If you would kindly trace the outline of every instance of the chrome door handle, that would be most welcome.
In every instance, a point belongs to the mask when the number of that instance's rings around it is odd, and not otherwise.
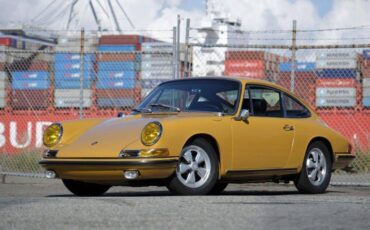
[[[286,131],[293,131],[294,129],[294,127],[290,125],[284,125],[283,129]]]

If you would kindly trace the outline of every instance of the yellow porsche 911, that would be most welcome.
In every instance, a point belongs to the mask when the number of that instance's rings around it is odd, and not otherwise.
[[[323,121],[303,102],[281,87],[265,81],[255,80],[222,78],[197,78],[169,81],[161,84],[148,95],[133,111],[129,116],[109,119],[90,119],[51,124],[45,131],[43,138],[44,144],[47,148],[40,163],[46,170],[47,178],[61,178],[65,186],[73,193],[80,196],[93,196],[102,195],[112,186],[147,186],[151,185],[166,186],[172,193],[188,195],[199,195],[221,193],[229,183],[264,182],[286,182],[293,181],[298,190],[303,193],[324,193],[330,181],[332,171],[346,166],[355,158],[351,153],[351,146],[341,135],[327,127]]]

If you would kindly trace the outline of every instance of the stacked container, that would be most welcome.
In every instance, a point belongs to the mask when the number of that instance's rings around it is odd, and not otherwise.
[[[279,68],[279,63],[282,61],[287,61],[287,58],[274,54],[263,51],[227,51],[225,57],[225,70],[224,74],[227,76],[231,76],[242,77],[275,81],[277,80],[277,75]]]
[[[2,63],[0,65],[0,109],[2,109],[6,106],[7,102],[7,91],[8,81],[8,77],[6,73],[3,68]]]
[[[90,107],[92,104],[92,98],[91,83],[93,76],[93,64],[95,60],[95,55],[91,54],[85,54],[83,57],[83,72],[81,72],[81,55],[77,53],[56,53],[54,56],[54,68],[55,84],[54,99],[55,107],[59,108],[76,107],[81,107],[81,99],[80,95],[81,91],[81,78],[83,78],[82,83],[82,90],[83,95],[82,107]]]
[[[173,79],[174,75],[174,62],[172,53],[173,51],[173,45],[169,43],[150,42],[142,43],[142,57],[141,70],[142,68],[141,77],[141,96],[144,97],[154,88],[159,84],[165,81]]]
[[[357,56],[355,52],[351,51],[336,52],[336,51],[317,52],[316,61],[317,74],[320,79],[317,81],[316,96],[316,105],[318,108],[323,107],[338,107],[351,108],[356,106],[356,92],[357,60]]]
[[[294,87],[293,92],[299,97],[311,105],[315,104],[314,103],[315,81],[316,81],[315,68],[315,62],[297,62],[295,66],[294,83]],[[289,90],[293,90],[291,88],[292,80],[291,76],[292,68],[292,62],[281,62],[279,68],[280,70],[278,84],[284,87]]]
[[[370,50],[364,50],[363,53],[361,60],[360,67],[360,69],[362,77],[362,101],[363,107],[368,108],[370,108]]]
[[[138,94],[140,90],[137,87],[138,73],[140,69],[140,55],[136,53],[141,49],[141,45],[144,40],[144,37],[137,35],[108,35],[106,36],[102,36],[99,41],[98,51],[99,51],[97,64],[98,72],[98,77],[96,86],[97,106],[103,108],[126,107],[133,107],[139,99]]]

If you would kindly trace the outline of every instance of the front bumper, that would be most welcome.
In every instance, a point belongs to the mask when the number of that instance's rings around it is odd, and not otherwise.
[[[333,164],[333,168],[334,170],[338,169],[342,169],[349,165],[355,158],[355,156],[348,153],[346,154],[335,154],[335,158],[336,158]]]
[[[54,170],[58,178],[104,183],[114,184],[118,184],[126,180],[123,173],[127,170],[135,170],[139,171],[139,176],[136,180],[157,179],[163,179],[172,175],[177,167],[178,157],[156,157],[154,158],[136,158],[132,159],[112,158],[101,158],[97,159],[89,158],[45,158],[38,163],[47,170]]]

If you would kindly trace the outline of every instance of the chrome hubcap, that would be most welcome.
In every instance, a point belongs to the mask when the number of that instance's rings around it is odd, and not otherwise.
[[[185,148],[182,152],[176,172],[177,177],[181,183],[188,187],[193,188],[197,188],[202,186],[208,180],[211,168],[210,159],[206,152],[201,148],[197,146],[192,145]]]
[[[306,161],[306,172],[310,182],[314,185],[317,186],[321,185],[325,179],[327,174],[327,166],[325,156],[321,150],[317,148],[312,148],[308,154]]]

